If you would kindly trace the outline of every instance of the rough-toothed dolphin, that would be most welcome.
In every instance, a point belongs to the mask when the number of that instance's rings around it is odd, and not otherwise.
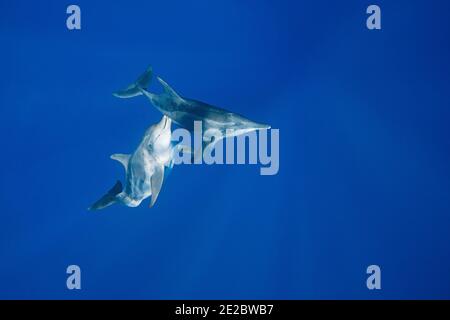
[[[164,115],[162,120],[148,128],[141,142],[133,154],[112,154],[111,159],[119,161],[124,167],[126,171],[125,189],[120,181],[100,199],[89,208],[91,210],[96,210],[104,208],[117,202],[122,203],[130,207],[136,207],[145,199],[151,196],[150,208],[154,205],[161,189],[164,177],[164,167],[171,167],[175,149],[171,144],[171,119]]]
[[[140,95],[145,95],[158,110],[171,119],[180,126],[192,131],[194,128],[194,121],[202,121],[203,129],[207,137],[209,129],[219,130],[222,138],[235,136],[261,129],[270,129],[269,125],[254,122],[238,114],[195,100],[183,97],[178,94],[164,81],[158,77],[157,78],[165,90],[162,94],[156,94],[150,93],[147,89],[152,77],[152,68],[150,67],[133,83],[123,90],[118,91],[113,93],[114,96],[121,98],[128,98]],[[215,140],[210,142],[217,142]]]

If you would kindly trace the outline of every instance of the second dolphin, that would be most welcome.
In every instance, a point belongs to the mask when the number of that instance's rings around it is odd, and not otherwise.
[[[254,122],[240,115],[218,107],[213,106],[203,102],[187,98],[182,97],[177,93],[164,81],[158,77],[157,79],[164,88],[164,93],[160,94],[151,93],[147,89],[150,83],[152,76],[151,66],[132,84],[123,90],[118,91],[112,94],[120,98],[128,98],[141,95],[145,95],[159,111],[170,118],[179,125],[191,131],[194,129],[194,121],[201,121],[205,130],[204,141],[208,144],[218,142],[208,138],[208,130],[218,130],[223,138],[235,136],[262,129],[270,129],[269,125]]]
[[[159,194],[163,183],[165,167],[171,167],[174,152],[178,145],[174,148],[171,144],[171,119],[164,115],[160,122],[151,126],[146,132],[141,142],[133,154],[113,154],[110,158],[120,162],[124,167],[126,172],[125,187],[122,187],[122,183],[118,181],[115,186],[89,208],[91,210],[96,210],[101,209],[118,202],[130,207],[136,207],[145,199],[151,196],[150,207],[154,205]]]

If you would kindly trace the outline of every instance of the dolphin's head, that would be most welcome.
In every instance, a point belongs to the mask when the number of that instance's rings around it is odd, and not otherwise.
[[[153,150],[158,151],[169,147],[171,140],[171,119],[164,115],[159,123],[152,125],[149,131],[148,144],[151,145]]]

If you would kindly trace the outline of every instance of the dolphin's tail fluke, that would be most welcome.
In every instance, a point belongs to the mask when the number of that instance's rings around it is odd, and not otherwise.
[[[139,76],[137,80],[126,88],[125,89],[114,92],[113,95],[119,98],[129,98],[141,95],[143,94],[143,90],[146,90],[149,85],[151,81],[153,72],[151,67],[150,67],[140,76]]]
[[[118,194],[122,191],[122,183],[118,180],[115,185],[102,197],[91,206],[88,210],[99,210],[109,206],[113,204],[117,201],[116,196]]]

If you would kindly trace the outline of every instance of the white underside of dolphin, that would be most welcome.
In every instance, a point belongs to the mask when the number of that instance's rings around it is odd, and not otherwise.
[[[141,142],[133,154],[113,154],[110,158],[121,163],[125,169],[126,173],[124,188],[120,181],[100,199],[92,205],[89,209],[94,210],[102,209],[115,203],[121,203],[130,207],[135,207],[140,205],[142,201],[151,196],[150,207],[154,205],[158,197],[163,183],[165,167],[171,167],[175,148],[171,144],[171,122],[170,118],[163,116],[162,120],[158,123],[151,126],[146,132]]]

